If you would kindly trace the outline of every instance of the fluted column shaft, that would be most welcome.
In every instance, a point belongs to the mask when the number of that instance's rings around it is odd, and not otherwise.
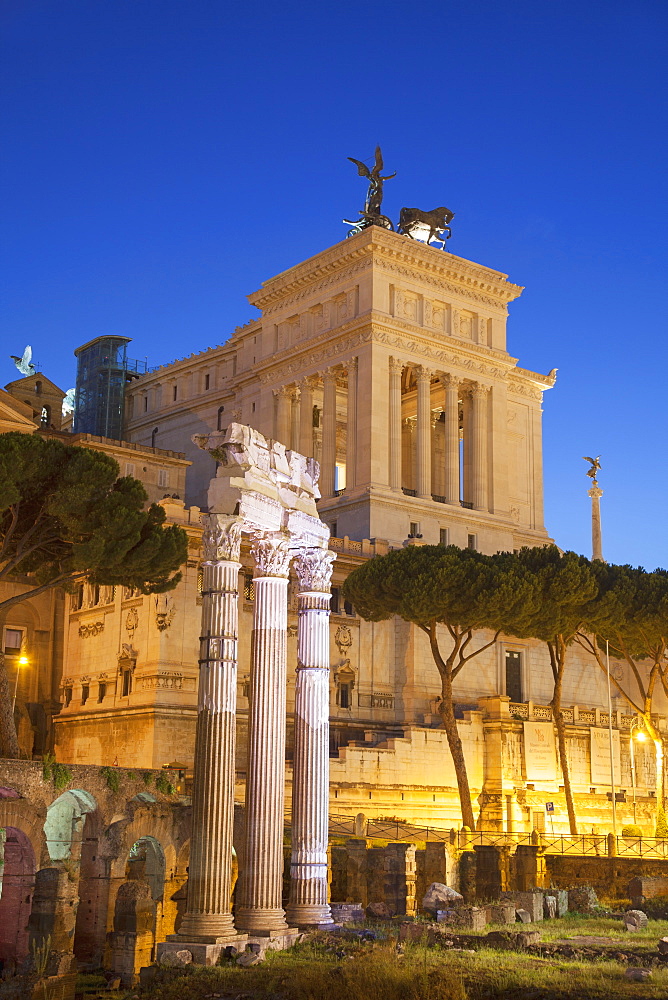
[[[457,379],[449,374],[445,374],[442,379],[445,391],[445,495],[448,503],[459,506],[460,500],[460,447],[459,424],[459,387]]]
[[[417,388],[417,493],[419,497],[431,499],[431,422],[430,399],[431,372],[419,366],[416,370]]]
[[[334,371],[329,370],[323,373],[323,420],[322,443],[322,458],[320,478],[320,488],[323,498],[334,496],[334,475],[336,456],[336,375]]]
[[[487,403],[488,387],[477,383],[471,389],[472,401],[472,501],[475,509],[486,510],[488,505],[487,497]]]
[[[241,878],[241,903],[237,911],[237,926],[253,933],[269,933],[287,928],[282,901],[285,757],[287,593],[290,556],[287,536],[282,533],[258,533],[252,545],[252,553],[256,564],[254,578],[255,592],[251,671],[247,777],[246,782],[246,837],[243,872]]]
[[[390,357],[389,397],[389,486],[396,491],[401,491],[402,485],[402,424],[401,401],[401,376],[403,368],[403,364],[395,359]]]
[[[291,875],[290,903],[286,914],[289,924],[299,926],[321,926],[333,923],[328,902],[327,858],[329,799],[329,623],[330,583],[334,553],[322,549],[311,548],[299,551],[294,562],[299,582],[298,659],[295,694],[295,724],[293,778]]]
[[[276,391],[277,401],[277,411],[276,436],[277,440],[288,448],[290,448],[292,391],[287,387],[283,387]]]
[[[238,581],[241,522],[226,516],[210,514],[201,516],[205,526],[203,538],[204,551],[202,609],[202,636],[200,640],[198,711],[194,765],[193,810],[186,913],[179,929],[179,938],[190,941],[224,941],[236,937],[231,911],[231,880],[234,809],[238,615]]]
[[[358,387],[358,360],[356,356],[348,362],[347,422],[346,445],[346,489],[354,487],[356,483],[357,431],[358,407],[357,391]]]
[[[308,457],[313,457],[313,414],[315,381],[311,378],[304,378],[300,384],[300,419],[299,442],[299,452]]]

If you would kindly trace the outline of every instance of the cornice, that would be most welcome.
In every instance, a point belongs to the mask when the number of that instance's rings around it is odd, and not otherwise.
[[[285,306],[344,277],[347,269],[359,270],[377,262],[386,270],[408,274],[429,284],[486,304],[494,308],[503,307],[522,293],[524,287],[508,282],[506,274],[376,227],[370,227],[349,240],[345,240],[263,283],[258,291],[248,296],[249,302],[267,314],[279,304]]]

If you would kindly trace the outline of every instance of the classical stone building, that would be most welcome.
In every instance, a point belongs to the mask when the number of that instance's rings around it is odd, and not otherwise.
[[[202,513],[216,462],[191,439],[240,421],[321,462],[319,513],[331,528],[330,546],[335,552],[330,624],[331,814],[395,816],[423,825],[457,826],[460,817],[452,764],[438,716],[439,679],[423,636],[401,621],[364,623],[340,597],[342,580],[361,561],[405,544],[449,542],[491,553],[550,541],[543,522],[541,399],[555,379],[520,367],[505,345],[508,304],[522,292],[504,274],[376,227],[370,228],[267,281],[249,300],[262,313],[221,345],[149,372],[126,386],[126,444],[94,439],[80,443],[118,450],[121,471],[151,478],[151,498],[164,503],[168,520],[184,525],[189,535],[189,559],[179,588],[157,599],[103,588],[68,597],[56,749],[60,760],[148,767],[193,760],[200,619]],[[505,636],[458,677],[455,692],[472,787],[482,826],[523,830],[545,823],[545,801],[555,802],[554,829],[565,829],[565,809],[550,720],[551,674],[543,645]],[[607,697],[601,672],[574,648],[563,694],[574,785],[582,827],[608,830],[610,777],[601,740],[607,737]],[[238,794],[243,797],[253,601],[252,560],[242,545],[242,593],[239,631]],[[629,709],[621,699],[613,699],[613,721],[620,747],[616,783],[629,791],[619,819],[630,820]],[[651,832],[653,758],[647,746],[635,750],[639,821]],[[289,580],[287,713],[293,714],[297,631],[297,584]],[[286,783],[291,783],[292,736],[289,720]]]

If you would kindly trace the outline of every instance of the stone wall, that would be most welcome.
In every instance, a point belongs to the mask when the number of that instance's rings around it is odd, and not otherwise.
[[[592,886],[600,897],[628,899],[629,882],[635,877],[652,877],[668,875],[668,861],[653,859],[609,857],[578,857],[546,855],[545,861],[551,887],[566,888],[584,885]]]

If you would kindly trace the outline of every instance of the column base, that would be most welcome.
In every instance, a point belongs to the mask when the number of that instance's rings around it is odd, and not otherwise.
[[[299,927],[300,929],[313,928],[317,929],[320,928],[326,929],[335,925],[335,921],[332,917],[329,905],[320,905],[300,905],[288,906],[286,913],[286,918],[290,924]]]
[[[272,909],[260,909],[241,907],[236,911],[236,925],[245,932],[256,935],[265,936],[276,934],[282,934],[289,929],[285,917],[285,912],[282,908]]]
[[[216,965],[221,954],[227,947],[235,947],[239,952],[243,952],[248,942],[248,936],[244,934],[236,934],[232,937],[214,940],[210,938],[200,937],[183,937],[179,935],[170,935],[165,942],[160,942],[157,947],[157,961],[159,965],[165,955],[187,950],[192,954],[192,960],[194,964],[209,966]]]

